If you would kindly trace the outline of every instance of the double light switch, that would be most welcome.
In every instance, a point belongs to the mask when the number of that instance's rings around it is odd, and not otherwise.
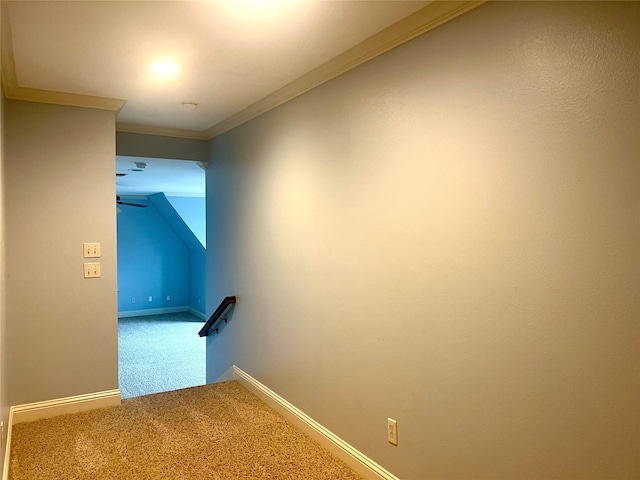
[[[83,244],[84,254],[84,258],[98,258],[101,256],[100,251],[100,243],[85,243]]]
[[[101,255],[100,247],[100,243],[83,243],[83,254],[84,258],[99,258]],[[86,263],[85,261],[84,266],[84,278],[98,278],[101,276],[100,267],[100,262],[92,262]]]

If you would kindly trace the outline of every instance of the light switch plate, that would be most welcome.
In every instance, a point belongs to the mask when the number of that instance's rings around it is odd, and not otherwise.
[[[101,275],[100,263],[99,262],[95,262],[93,263],[84,263],[84,278],[99,278]]]
[[[84,258],[98,258],[101,256],[101,252],[100,243],[84,243],[83,246]]]

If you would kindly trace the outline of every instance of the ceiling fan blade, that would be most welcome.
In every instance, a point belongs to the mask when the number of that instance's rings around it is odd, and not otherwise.
[[[146,208],[149,206],[147,205],[134,203],[126,202],[121,201],[121,197],[118,195],[116,195],[116,202],[118,205],[131,206],[141,208]]]
[[[119,201],[115,202],[120,205],[136,207],[141,208],[146,208],[149,206],[147,205],[140,204],[125,202]]]

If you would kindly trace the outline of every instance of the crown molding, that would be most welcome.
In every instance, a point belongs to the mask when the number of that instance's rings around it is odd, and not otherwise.
[[[208,140],[209,138],[204,131],[199,131],[183,129],[169,128],[143,125],[117,122],[116,125],[116,131],[121,132],[154,135],[174,137],[203,140]]]
[[[11,28],[7,3],[3,1],[1,5],[1,40],[2,46],[0,54],[0,63],[2,71],[2,82],[5,98],[9,99],[60,105],[107,110],[118,112],[125,105],[126,100],[105,97],[93,96],[22,87],[18,85],[13,49]]]
[[[5,95],[8,99],[50,104],[88,108],[106,110],[117,112],[125,105],[126,100],[104,97],[92,96],[61,92],[20,87],[5,86]]]
[[[211,139],[259,116],[350,70],[439,26],[485,3],[488,0],[464,1],[449,1],[437,0],[376,34],[262,99],[204,131],[206,138]]]
[[[433,29],[481,5],[488,0],[453,1],[437,0],[408,16],[267,96],[257,102],[203,131],[169,128],[123,123],[117,123],[116,130],[122,132],[145,134],[204,140],[208,140],[243,124],[364,63]],[[53,104],[118,111],[125,105],[126,100],[27,88],[18,85],[12,43],[11,27],[6,2],[2,0],[1,63],[2,84],[6,98],[11,99]]]

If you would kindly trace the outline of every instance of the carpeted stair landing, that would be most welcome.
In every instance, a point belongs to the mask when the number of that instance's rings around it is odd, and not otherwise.
[[[362,479],[356,473],[290,424],[282,417],[236,382],[232,381],[124,400],[121,406],[13,425],[9,480],[103,480],[202,479],[228,480],[254,479],[313,480]]]

